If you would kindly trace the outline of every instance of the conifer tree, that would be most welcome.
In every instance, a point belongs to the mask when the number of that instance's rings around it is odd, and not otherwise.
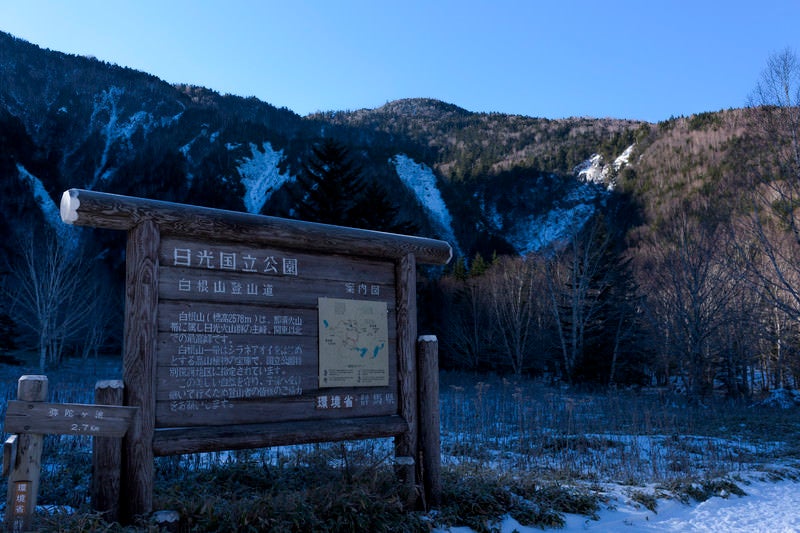
[[[359,218],[354,225],[361,228],[409,235],[417,233],[419,229],[414,223],[400,217],[399,207],[391,201],[385,189],[375,181],[366,186],[365,192],[359,200],[356,213]]]
[[[353,161],[346,146],[331,138],[326,138],[320,143],[314,146],[308,161],[304,163],[297,179],[299,188],[292,193],[295,205],[294,216],[303,220],[403,234],[414,234],[419,230],[414,223],[400,218],[400,209],[390,198],[385,188],[375,181],[367,183],[363,175],[361,167]]]
[[[359,215],[355,210],[365,189],[360,166],[353,162],[346,147],[332,138],[326,138],[320,143],[314,146],[310,158],[303,165],[297,178],[300,190],[294,192],[295,208],[294,215],[299,219],[336,225],[351,226],[358,222]]]

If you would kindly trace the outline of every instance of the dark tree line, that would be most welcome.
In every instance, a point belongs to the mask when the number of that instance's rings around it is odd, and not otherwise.
[[[309,156],[303,163],[297,178],[297,185],[291,189],[293,204],[288,214],[302,220],[403,234],[414,234],[418,228],[413,222],[401,218],[399,206],[392,202],[385,187],[376,180],[367,180],[360,165],[354,160],[348,147],[331,138],[326,138],[311,147]]]

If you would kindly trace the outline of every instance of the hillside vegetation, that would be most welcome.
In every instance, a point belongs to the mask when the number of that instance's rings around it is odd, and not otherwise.
[[[429,99],[397,100],[375,109],[325,112],[303,117],[263,102],[188,85],[172,86],[148,74],[86,58],[48,51],[0,32],[0,217],[4,338],[32,349],[40,338],[43,365],[57,365],[65,357],[119,348],[119,320],[103,310],[118,308],[123,252],[118,234],[87,230],[64,237],[55,206],[63,190],[73,187],[280,216],[313,218],[320,210],[310,191],[320,183],[334,183],[330,170],[345,161],[357,193],[337,196],[327,211],[353,214],[332,222],[409,232],[451,240],[459,255],[445,270],[425,271],[420,282],[420,324],[441,336],[443,366],[542,376],[575,384],[685,387],[699,401],[716,390],[738,398],[763,389],[796,385],[800,273],[797,266],[796,182],[799,177],[797,102],[754,101],[754,106],[674,118],[658,124],[586,117],[551,119],[469,111],[452,104]],[[50,295],[55,319],[31,303],[32,282],[55,263],[63,270],[61,277],[94,284],[92,288],[65,286]],[[62,303],[89,292],[97,295],[97,307],[76,318]]]

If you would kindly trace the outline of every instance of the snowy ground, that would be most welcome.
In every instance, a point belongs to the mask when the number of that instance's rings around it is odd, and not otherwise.
[[[620,492],[609,499],[595,518],[567,514],[565,527],[554,531],[566,533],[588,532],[597,533],[678,532],[741,533],[787,533],[800,531],[800,482],[787,480],[781,481],[755,480],[745,486],[746,496],[729,495],[713,497],[703,502],[683,503],[674,499],[659,500],[656,512],[648,510],[638,503],[631,500]],[[512,518],[507,518],[500,526],[501,533],[541,533],[542,529],[523,526]],[[445,530],[436,528],[435,533],[474,533],[470,528],[456,527]],[[47,507],[41,507],[39,512],[46,512]]]
[[[784,533],[800,531],[800,481],[772,481],[764,479],[755,479],[742,486],[747,495],[743,496],[730,495],[713,497],[703,502],[683,503],[675,499],[660,499],[655,513],[630,499],[620,489],[605,503],[595,519],[577,515],[567,515],[565,528],[557,530],[566,533],[589,532],[597,533],[678,532],[749,533]],[[501,525],[502,533],[526,533],[541,532],[541,529],[522,526],[512,518],[507,518]],[[471,533],[470,528],[451,528],[446,533]],[[445,533],[441,529],[436,533]]]
[[[443,465],[495,470],[521,476],[534,475],[537,483],[581,487],[602,496],[596,516],[565,515],[565,528],[547,531],[632,532],[800,532],[800,464],[798,460],[799,398],[779,390],[751,407],[734,407],[728,404],[692,410],[670,395],[616,394],[582,394],[525,381],[514,382],[501,378],[443,373],[440,391]],[[116,375],[117,367],[88,369],[82,363],[52,376],[51,393],[54,402],[91,402],[83,395],[92,390],[88,384],[72,385],[95,375]],[[713,497],[701,502],[688,499],[686,488],[708,480],[729,481],[746,493],[743,497],[715,488]],[[394,446],[390,438],[352,444],[367,456],[390,457]],[[529,533],[543,530],[523,526],[508,516],[497,531]],[[21,372],[15,366],[1,383],[6,385],[0,396],[13,397],[13,376]],[[208,465],[227,462],[231,457],[222,452],[207,455]],[[264,460],[286,457],[286,453],[275,447],[265,452]],[[453,527],[435,533],[472,533],[469,528]],[[655,496],[655,511],[646,509],[643,496]]]
[[[701,503],[684,504],[676,500],[660,500],[656,514],[628,500],[616,503],[616,509],[601,511],[598,522],[574,515],[567,517],[566,532],[588,531],[595,532],[644,531],[699,532],[800,532],[800,483],[789,481],[774,482],[762,480],[753,482],[745,487],[746,496],[713,497]],[[521,533],[525,530],[518,528]]]

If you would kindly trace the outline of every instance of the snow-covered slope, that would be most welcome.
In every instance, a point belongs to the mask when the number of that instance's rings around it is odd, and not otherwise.
[[[112,151],[119,151],[119,146],[123,144],[129,153],[133,149],[131,138],[140,129],[146,132],[152,128],[154,119],[152,115],[145,111],[137,111],[126,118],[124,114],[119,108],[120,100],[125,93],[125,89],[118,87],[111,87],[96,95],[90,120],[90,131],[95,132],[103,139],[103,147],[100,153],[100,159],[94,170],[93,179],[86,187],[93,190],[113,175],[114,169],[110,164]]]
[[[576,229],[581,228],[594,213],[594,207],[588,204],[578,204],[569,208],[558,208],[554,209],[543,216],[533,217],[520,221],[507,236],[508,239],[520,255],[524,255],[541,250],[556,242],[562,241],[570,237]]]
[[[630,145],[615,159],[611,165],[606,164],[604,158],[599,154],[593,154],[590,158],[574,168],[573,172],[576,177],[584,182],[600,184],[606,186],[612,191],[616,185],[615,180],[616,174],[629,163],[634,151],[635,145]]]
[[[580,179],[587,182],[601,184],[605,184],[606,175],[604,159],[600,154],[593,154],[591,158],[576,166],[573,172]]]
[[[248,212],[258,214],[271,195],[285,183],[294,179],[291,175],[280,173],[279,166],[284,157],[283,150],[274,150],[269,142],[264,142],[260,151],[255,144],[250,143],[251,157],[242,159],[238,167],[241,177],[241,181],[245,189],[244,198],[244,205]]]
[[[45,221],[52,227],[59,239],[69,250],[78,245],[79,232],[75,231],[73,227],[65,225],[62,221],[60,215],[60,208],[50,197],[40,179],[29,172],[24,166],[17,164],[18,175],[20,180],[30,185],[34,200],[40,209]]]
[[[508,229],[507,239],[521,255],[539,251],[553,244],[565,241],[582,228],[594,214],[598,203],[603,201],[607,194],[606,190],[591,183],[579,184],[556,205],[552,209],[541,215],[533,215],[514,221],[514,226]]]
[[[458,243],[453,230],[452,217],[438,189],[435,176],[431,168],[426,165],[418,163],[404,154],[398,154],[389,160],[395,167],[398,176],[401,180],[415,195],[427,213],[432,224],[440,234],[441,238],[449,242],[453,247],[457,254],[460,253]]]

